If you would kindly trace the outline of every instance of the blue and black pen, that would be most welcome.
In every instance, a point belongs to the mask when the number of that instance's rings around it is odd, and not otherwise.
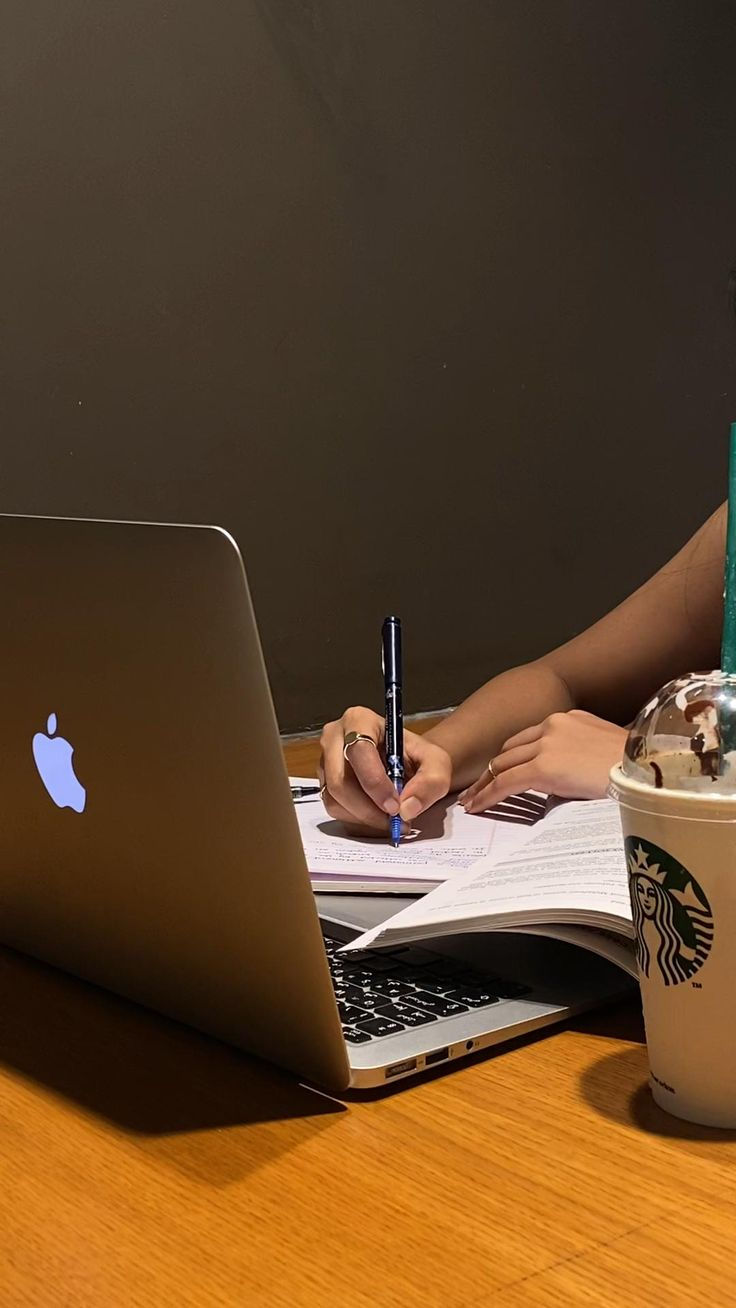
[[[385,698],[385,737],[386,771],[399,796],[402,792],[404,777],[403,724],[402,697],[402,668],[401,623],[399,618],[391,616],[385,618],[382,628],[382,658]],[[400,845],[402,821],[398,815],[391,818],[390,827],[391,843],[395,848]]]

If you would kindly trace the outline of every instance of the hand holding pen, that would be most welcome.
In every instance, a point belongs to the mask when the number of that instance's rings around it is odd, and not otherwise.
[[[419,814],[448,793],[451,780],[451,761],[446,751],[423,736],[403,729],[403,787],[400,794],[387,772],[389,752],[386,729],[386,718],[365,707],[352,707],[339,719],[326,724],[321,736],[320,783],[324,788],[324,802],[330,816],[346,825],[386,833],[387,818],[399,818],[405,824],[411,824]]]

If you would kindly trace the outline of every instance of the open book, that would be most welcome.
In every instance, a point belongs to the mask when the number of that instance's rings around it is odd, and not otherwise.
[[[491,857],[480,861],[347,946],[348,950],[429,940],[452,934],[493,930],[530,932],[563,940],[600,954],[635,976],[634,932],[618,806],[611,800],[562,803],[533,827],[522,845],[502,860]]]

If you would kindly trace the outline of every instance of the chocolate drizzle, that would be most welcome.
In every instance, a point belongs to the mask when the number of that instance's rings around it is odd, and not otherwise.
[[[645,753],[645,738],[642,734],[632,735],[630,734],[627,738],[624,751],[627,758],[632,762],[636,762]]]
[[[698,699],[688,704],[684,711],[685,720],[689,723],[697,722],[699,729],[690,740],[690,748],[698,759],[702,776],[715,780],[719,776],[721,769],[721,738],[718,723],[718,708],[712,700]]]

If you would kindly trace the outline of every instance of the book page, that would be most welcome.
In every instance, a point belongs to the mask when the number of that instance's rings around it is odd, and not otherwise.
[[[451,903],[452,913],[465,915],[478,909],[486,913],[521,916],[541,913],[550,921],[549,913],[565,907],[589,914],[615,915],[631,922],[630,900],[618,806],[613,800],[568,802],[550,813],[524,848],[497,866],[480,869],[454,888]],[[433,913],[444,912],[441,895],[435,903],[424,902],[425,909]]]
[[[618,808],[613,800],[563,803],[539,823],[525,846],[500,862],[484,863],[434,891],[384,924],[376,940],[416,939],[453,932],[487,928],[506,929],[518,925],[559,921],[588,923],[631,934],[631,914],[627,875]]]

